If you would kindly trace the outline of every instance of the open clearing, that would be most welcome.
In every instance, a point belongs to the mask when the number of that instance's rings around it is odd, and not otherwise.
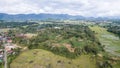
[[[37,36],[37,34],[28,33],[24,35],[28,38],[32,38],[33,36]]]
[[[107,31],[107,29],[97,26],[92,26],[94,27],[89,27],[94,31],[95,31],[97,39],[98,38],[102,45],[105,45],[105,49],[110,55],[119,56],[120,58],[120,51],[119,53],[120,49],[120,41],[119,37],[114,34]]]
[[[29,50],[25,52],[24,52],[21,54],[12,62],[10,66],[12,67],[10,68],[96,68],[95,60],[90,60],[90,55],[82,55],[79,57],[75,59],[70,59],[60,56],[56,55],[51,52],[45,50],[39,49],[32,49],[34,50]]]
[[[0,32],[6,32],[10,29],[5,28],[4,29],[0,29]]]

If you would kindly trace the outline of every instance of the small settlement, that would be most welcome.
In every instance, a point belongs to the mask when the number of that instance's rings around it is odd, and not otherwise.
[[[15,54],[14,50],[12,50],[18,47],[16,45],[12,43],[12,39],[10,37],[6,36],[7,33],[6,32],[2,32],[1,34],[0,32],[0,63],[3,63],[4,61],[4,54],[5,56],[4,52],[6,49],[7,55],[14,54]]]

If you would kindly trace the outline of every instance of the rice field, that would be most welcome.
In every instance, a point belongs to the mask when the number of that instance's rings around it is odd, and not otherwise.
[[[101,44],[105,46],[105,50],[111,55],[118,56],[120,57],[120,51],[119,53],[120,49],[120,38],[114,34],[107,31],[107,29],[97,26],[92,26],[94,27],[90,27],[94,32],[95,30],[96,36],[99,40],[101,43]]]

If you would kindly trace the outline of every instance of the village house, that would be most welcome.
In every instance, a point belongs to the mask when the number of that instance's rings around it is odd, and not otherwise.
[[[13,40],[9,39],[8,38],[7,43],[12,43],[12,41]]]
[[[9,53],[12,53],[14,51],[11,49],[14,49],[18,47],[16,46],[15,45],[11,43],[7,43],[5,46],[5,50]]]
[[[4,59],[3,58],[3,53],[4,55],[3,50],[4,49],[0,49],[0,60]]]

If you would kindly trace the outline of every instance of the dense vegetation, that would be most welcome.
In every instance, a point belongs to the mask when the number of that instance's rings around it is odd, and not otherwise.
[[[99,60],[99,59],[97,56],[100,53],[104,51],[103,47],[102,47],[100,42],[99,41],[95,36],[96,32],[92,31],[91,30],[88,26],[83,25],[63,24],[64,23],[58,24],[57,23],[51,24],[30,24],[30,23],[25,25],[25,24],[22,23],[21,25],[17,24],[10,25],[11,28],[15,28],[14,30],[10,29],[8,32],[8,36],[13,40],[13,43],[20,45],[18,46],[28,47],[30,49],[43,49],[49,51],[50,51],[55,54],[66,57],[72,59],[77,58],[79,56],[86,54],[91,56],[95,56],[94,59],[96,57],[97,65],[98,66],[101,68],[108,68],[108,67],[112,68],[111,64],[109,63],[108,58],[106,61],[106,56],[102,56],[104,57]],[[10,55],[9,63],[10,63],[19,55]],[[25,34],[29,34],[28,33],[35,34],[37,35],[30,38],[27,38]],[[6,24],[5,27],[8,27]]]
[[[26,22],[28,21],[24,22],[7,22],[1,21],[0,24],[0,28],[13,28],[23,26],[37,24],[34,22]]]
[[[56,25],[46,24],[48,25],[44,25],[47,28],[41,28],[38,33],[38,36],[35,37],[29,40],[29,48],[32,49],[37,49],[35,48],[40,49],[38,48],[42,49],[40,48],[45,49],[51,51],[56,54],[64,56],[70,58],[74,58],[84,53],[84,54],[89,53],[95,54],[95,56],[98,52],[103,50],[100,43],[99,43],[98,39],[95,38],[94,34],[95,33],[91,31],[87,26],[73,25]],[[43,27],[43,24],[42,26]]]
[[[116,34],[120,37],[120,26],[112,26],[108,28],[108,31]]]
[[[29,49],[43,49],[51,51],[56,54],[64,56],[70,58],[74,58],[82,54],[91,53],[96,55],[98,52],[103,50],[103,49],[97,38],[94,36],[94,32],[90,30],[87,26],[79,25],[75,25],[65,24],[67,25],[59,24],[45,24],[41,25],[35,25],[19,28],[21,30],[14,31],[16,30],[12,31],[9,31],[8,33],[10,37],[12,37],[14,43],[19,43],[17,44],[28,46]],[[27,33],[29,32],[33,33],[37,33],[38,35],[30,39],[29,39],[22,37],[14,37],[16,36],[14,35],[19,33],[19,31],[23,33]]]

